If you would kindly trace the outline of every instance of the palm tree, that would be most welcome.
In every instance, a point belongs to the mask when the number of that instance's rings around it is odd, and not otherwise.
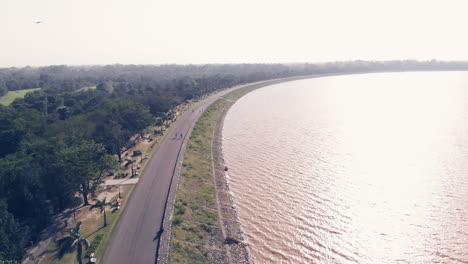
[[[104,227],[108,226],[107,225],[107,220],[105,207],[107,206],[111,206],[112,205],[111,202],[106,202],[106,198],[105,196],[102,200],[94,199],[92,199],[96,202],[95,204],[91,206],[91,209],[95,208],[99,208],[101,211],[101,213],[104,212]]]
[[[83,243],[87,249],[88,248],[90,244],[89,240],[84,237],[80,234],[81,224],[81,222],[78,222],[75,228],[71,228],[70,232],[72,244],[71,242],[71,248],[77,247],[77,259],[80,264],[82,263],[82,251]]]

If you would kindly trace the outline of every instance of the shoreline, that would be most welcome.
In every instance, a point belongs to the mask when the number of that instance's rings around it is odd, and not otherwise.
[[[225,168],[227,168],[224,158],[223,145],[223,133],[224,121],[226,116],[233,105],[244,96],[258,89],[281,83],[299,80],[333,76],[350,75],[355,73],[346,73],[344,74],[322,74],[292,77],[280,79],[276,79],[248,85],[235,90],[219,98],[214,104],[221,100],[226,102],[222,109],[218,112],[214,124],[211,150],[214,155],[213,164],[214,162],[214,173],[213,177],[216,185],[215,188],[216,196],[222,199],[217,201],[223,205],[219,217],[223,226],[227,230],[227,234],[224,238],[224,243],[229,255],[228,262],[225,258],[223,263],[254,263],[250,251],[249,244],[241,224],[238,211],[230,187]],[[225,243],[229,240],[229,244]]]
[[[161,243],[157,253],[157,263],[166,263],[184,259],[184,254],[188,251],[193,253],[184,260],[195,257],[192,250],[203,248],[206,252],[206,261],[213,263],[253,263],[250,252],[249,246],[246,239],[226,176],[222,145],[222,131],[225,117],[232,106],[245,95],[260,88],[281,83],[305,79],[317,78],[330,76],[349,75],[354,73],[321,74],[298,76],[263,81],[247,84],[243,84],[232,87],[220,92],[225,93],[206,107],[194,126],[186,143],[186,147],[181,155],[183,159],[178,164],[174,181],[170,187],[163,224],[165,230],[171,230],[162,234]],[[190,211],[191,204],[186,205],[186,192],[194,187],[184,188],[184,180],[190,181],[190,175],[186,175],[187,171],[183,170],[186,166],[192,168],[192,166],[202,165],[203,161],[198,160],[193,163],[186,160],[187,153],[190,149],[189,145],[198,141],[193,133],[204,119],[209,119],[210,114],[216,116],[200,127],[203,131],[209,129],[210,142],[200,143],[205,146],[212,156],[207,160],[210,165],[209,176],[214,191],[211,211],[216,214],[219,226],[213,226],[213,230],[207,233],[195,230],[191,233],[202,237],[206,234],[208,237],[205,246],[202,241],[195,242],[191,237],[179,237],[180,226],[186,224],[191,225],[190,219],[185,219],[190,222],[180,224],[185,214],[179,215],[177,211],[182,207]],[[209,222],[199,222],[198,224],[212,226]],[[174,254],[178,254],[177,259],[174,259]],[[195,155],[203,156],[200,152]]]
[[[202,115],[197,119],[194,127],[188,131],[182,153],[175,169],[173,181],[170,185],[162,223],[163,229],[170,232],[163,232],[160,238],[161,242],[157,249],[157,263],[180,262],[185,262],[190,259],[203,259],[203,262],[220,263],[250,263],[245,261],[240,262],[238,257],[233,257],[236,261],[229,262],[230,255],[239,256],[237,249],[231,250],[231,244],[238,244],[237,240],[227,239],[233,236],[240,238],[239,224],[225,224],[232,219],[236,219],[233,204],[230,198],[230,194],[222,191],[226,185],[225,177],[218,180],[214,177],[216,169],[220,171],[224,168],[220,162],[212,162],[218,160],[219,154],[212,146],[219,145],[214,143],[214,127],[221,128],[222,122],[219,122],[222,113],[228,110],[224,108],[245,93],[254,89],[281,82],[298,79],[294,77],[280,80],[272,80],[235,86],[212,95],[218,97],[203,109]],[[215,196],[219,196],[224,203],[220,203]],[[225,218],[221,223],[218,218]],[[214,193],[215,187],[218,191]]]
[[[234,101],[228,101],[223,98],[227,103],[222,110],[219,112],[214,125],[211,149],[213,156],[214,174],[215,190],[218,202],[222,206],[218,216],[226,232],[224,239],[226,242],[229,238],[233,243],[226,246],[230,256],[229,263],[253,263],[248,245],[240,220],[230,188],[225,169],[226,168],[222,146],[223,136],[222,134],[225,118],[230,109],[242,96]]]
[[[219,230],[215,231],[216,234],[210,234],[209,243],[209,247],[194,243],[190,240],[184,241],[174,235],[180,223],[174,224],[173,220],[173,216],[178,220],[179,216],[173,212],[177,209],[176,202],[181,198],[179,197],[186,189],[181,188],[181,183],[187,175],[182,175],[182,170],[179,170],[175,180],[171,187],[171,194],[168,200],[167,211],[163,221],[165,230],[170,230],[163,238],[162,244],[163,252],[158,257],[158,262],[167,263],[169,259],[170,251],[174,250],[178,251],[181,249],[180,245],[185,245],[187,249],[201,247],[208,251],[209,259],[211,263],[253,263],[246,238],[242,228],[236,207],[224,169],[225,165],[223,157],[222,131],[225,117],[232,106],[245,95],[251,92],[264,87],[286,82],[307,79],[326,77],[361,74],[388,73],[397,71],[371,71],[367,72],[351,72],[329,73],[297,76],[263,81],[247,84],[238,85],[219,92],[224,94],[210,104],[195,123],[198,123],[212,110],[216,111],[216,117],[201,128],[206,129],[210,128],[211,144],[205,143],[208,146],[213,158],[209,162],[212,168],[209,170],[212,180],[215,185],[216,199],[215,204],[222,205],[219,209],[211,208],[219,218],[223,233]],[[181,168],[192,164],[185,164],[187,160],[183,159]],[[426,71],[404,71],[407,72],[428,72]],[[187,141],[192,141],[194,135],[190,135],[190,139]],[[187,148],[182,155],[186,154]],[[219,108],[219,103],[223,105]],[[173,249],[174,245],[178,248]],[[193,234],[197,234],[194,230]]]
[[[219,216],[221,223],[228,232],[224,238],[225,242],[230,240],[231,244],[225,246],[230,254],[230,258],[228,263],[253,263],[248,243],[246,239],[245,233],[240,222],[239,214],[231,191],[225,168],[227,168],[224,158],[223,145],[223,130],[225,118],[232,106],[240,99],[249,93],[258,89],[279,83],[304,79],[300,78],[288,79],[289,80],[268,81],[265,83],[249,85],[232,92],[218,99],[226,102],[222,110],[218,112],[214,125],[211,149],[214,155],[214,176],[216,197],[220,197],[219,202],[223,206]],[[239,94],[234,93],[241,90]]]

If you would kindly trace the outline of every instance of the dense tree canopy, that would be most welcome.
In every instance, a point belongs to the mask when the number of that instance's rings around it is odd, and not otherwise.
[[[28,241],[28,229],[20,224],[16,220],[12,214],[8,212],[6,204],[2,201],[0,201],[0,260],[20,260],[24,252],[24,248]]]

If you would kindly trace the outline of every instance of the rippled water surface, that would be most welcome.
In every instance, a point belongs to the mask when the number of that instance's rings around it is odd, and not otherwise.
[[[441,73],[394,73],[355,75],[310,79],[279,84],[257,90],[240,99],[231,109],[226,117],[223,132],[224,155],[229,169],[229,179],[242,224],[248,239],[255,263],[468,263],[468,72]]]

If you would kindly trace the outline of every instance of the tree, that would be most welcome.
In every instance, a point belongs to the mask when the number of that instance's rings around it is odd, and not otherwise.
[[[103,144],[108,153],[116,154],[118,157],[118,161],[121,162],[122,160],[121,151],[127,140],[127,138],[124,134],[120,124],[113,120],[107,120],[107,122],[104,122],[97,125],[94,137],[95,137],[97,141]]]
[[[96,89],[99,91],[103,91],[108,93],[112,93],[114,88],[113,88],[112,84],[111,84],[108,82],[104,82],[99,83],[96,87]]]
[[[166,125],[167,128],[169,126],[169,123],[166,121],[172,121],[175,117],[175,116],[172,110],[167,111],[169,112],[164,113],[162,117],[163,119],[163,124],[161,125]]]
[[[109,155],[104,155],[97,167],[98,172],[97,176],[93,181],[92,189],[91,190],[94,195],[95,192],[97,187],[102,183],[103,183],[103,180],[102,180],[105,175],[105,174],[118,169],[118,164],[115,160],[113,156]]]
[[[112,161],[112,157],[107,157],[104,147],[100,144],[97,144],[93,142],[87,142],[67,148],[62,151],[63,166],[63,170],[67,177],[68,178],[72,178],[78,187],[78,191],[82,194],[84,203],[85,206],[89,204],[87,196],[101,181],[104,171],[112,169],[115,165]]]
[[[0,96],[1,96],[5,95],[8,91],[8,89],[3,81],[0,80]]]
[[[167,112],[166,116],[166,120],[168,120],[173,121],[175,117],[175,115],[173,111],[174,110],[171,110]]]
[[[99,208],[102,214],[103,212],[104,214],[104,227],[108,226],[107,225],[107,223],[106,210],[105,210],[107,206],[111,206],[113,204],[110,202],[106,202],[106,197],[101,200],[97,199],[93,199],[95,202],[95,204],[91,206],[91,209],[95,208]]]
[[[154,121],[147,107],[137,103],[120,101],[114,106],[116,111],[115,115],[118,122],[122,127],[122,129],[126,130],[131,135],[135,134],[148,126]]]
[[[56,108],[56,112],[58,113],[59,117],[60,120],[64,120],[70,117],[71,113],[70,108],[66,106],[60,106]]]
[[[149,112],[148,108],[138,103],[117,100],[113,102],[108,102],[103,106],[95,111],[92,116],[93,121],[97,124],[94,137],[97,141],[103,144],[108,152],[117,155],[120,163],[122,160],[121,153],[122,149],[130,138],[130,137],[141,131],[154,122],[153,118]]]
[[[81,232],[81,222],[78,222],[75,228],[70,229],[70,236],[72,243],[71,242],[71,247],[73,250],[76,246],[77,252],[77,259],[80,264],[82,263],[82,259],[83,245],[87,248],[88,248],[90,244],[89,240],[82,236],[80,232]]]
[[[0,200],[3,200],[8,206],[8,211],[20,222],[28,226],[32,234],[33,240],[37,234],[35,232],[40,230],[49,223],[52,212],[52,208],[46,192],[45,187],[42,183],[42,178],[46,175],[42,169],[32,156],[19,153],[15,153],[14,155],[10,155],[0,160]]]
[[[15,152],[18,150],[18,146],[23,139],[26,133],[27,128],[25,127],[24,112],[11,109],[7,109],[6,111],[0,112],[0,158],[7,154]]]
[[[23,226],[17,222],[13,215],[7,211],[7,205],[2,201],[0,201],[0,263],[3,261],[20,261],[25,251],[25,247],[30,238],[28,228]]]
[[[160,126],[160,131],[162,134],[163,128],[163,126],[164,122],[162,117],[157,117],[155,120],[155,124],[156,126]]]

